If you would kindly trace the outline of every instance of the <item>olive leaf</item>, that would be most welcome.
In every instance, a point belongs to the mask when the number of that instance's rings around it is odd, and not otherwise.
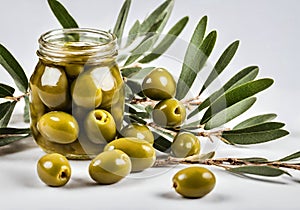
[[[116,36],[118,38],[118,42],[120,46],[121,42],[125,25],[127,20],[128,15],[131,4],[131,0],[125,0],[125,1],[119,13],[115,26],[113,30],[113,32]]]
[[[290,161],[291,160],[300,158],[300,151],[299,151],[297,152],[296,152],[292,154],[278,160],[278,161],[282,162],[286,161]]]
[[[248,82],[230,90],[220,97],[214,102],[211,105],[207,110],[201,120],[200,124],[205,124],[210,118],[226,108],[231,106],[236,103],[240,101],[256,94],[266,89],[272,85],[273,84],[273,80],[268,78],[263,78],[265,79],[261,79],[253,81]]]
[[[259,124],[270,121],[276,118],[277,116],[277,115],[272,113],[270,114],[266,114],[255,116],[241,122],[234,127],[233,128],[232,130],[236,130],[240,129],[245,128]]]
[[[29,109],[29,96],[25,95],[27,96],[24,96],[24,103],[25,101],[24,109],[23,118],[25,123],[29,123],[30,122]]]
[[[28,88],[28,80],[25,73],[23,69],[17,61],[9,51],[1,44],[0,45],[0,63],[9,74],[10,74],[19,90],[24,93],[26,93]]]
[[[202,42],[203,33],[205,33],[207,21],[207,17],[203,17],[200,21],[195,30],[185,55],[184,61],[177,85],[176,98],[179,100],[183,99],[186,95],[194,82],[197,75],[201,70],[206,62],[212,51],[216,42],[217,32],[215,31],[210,32]]]
[[[280,176],[284,174],[286,174],[290,176],[292,176],[287,172],[278,168],[267,166],[242,166],[240,167],[236,167],[228,169],[227,170],[234,173],[251,174],[255,175],[273,177]]]
[[[15,91],[15,89],[13,87],[0,83],[0,98],[3,98],[8,96],[12,97]]]
[[[123,77],[131,77],[129,76],[133,75],[138,72],[143,68],[139,67],[130,67],[128,68],[123,68],[121,69],[121,73]]]
[[[140,27],[140,23],[139,20],[136,20],[136,21],[129,31],[128,37],[127,38],[127,42],[125,46],[126,47],[130,46],[138,36],[139,34]]]
[[[239,116],[246,111],[255,103],[256,99],[257,98],[253,97],[251,98],[247,98],[221,111],[211,118],[205,125],[204,129],[208,130],[211,129],[221,126],[230,121],[238,116]]]
[[[53,13],[64,29],[65,28],[77,28],[79,27],[75,20],[74,19],[69,13],[66,9],[59,1],[55,0],[48,0],[48,3]]]
[[[250,66],[243,69],[236,74],[218,90],[213,93],[208,97],[195,109],[188,115],[188,119],[194,116],[204,109],[211,105],[211,104],[223,94],[227,91],[231,89],[247,82],[251,81],[256,78],[257,75],[259,70],[258,67],[254,66]]]
[[[7,109],[5,105],[5,111],[6,111],[2,117],[1,116],[3,114],[0,114],[0,124],[0,128],[5,127],[7,126],[10,120],[14,109],[17,102],[18,101],[15,101],[11,102],[7,102],[10,103],[6,105],[8,105],[8,107]]]
[[[151,29],[156,23],[160,21],[167,16],[164,16],[168,13],[170,13],[173,7],[174,3],[174,1],[172,0],[167,0],[152,12],[140,25],[140,30],[139,30],[141,34],[145,34],[149,32],[153,32]]]
[[[281,129],[276,129],[274,130],[267,130],[255,132],[236,133],[230,132],[232,133],[227,133],[227,131],[225,131],[222,133],[222,137],[232,144],[238,144],[242,145],[255,144],[263,143],[277,139],[278,139],[285,136],[289,134],[289,132],[285,130]]]
[[[259,157],[250,157],[248,158],[238,158],[239,161],[243,161],[253,163],[263,163],[268,162],[268,159]]]
[[[199,93],[200,96],[202,92],[219,76],[228,65],[232,59],[235,54],[237,50],[239,45],[239,41],[236,41],[234,42],[228,46],[222,54],[218,61],[217,61],[210,74],[207,78],[202,87]]]
[[[173,136],[167,133],[157,129],[153,128],[152,127],[152,132],[154,136],[154,142],[153,147],[159,151],[167,153],[171,152],[170,151],[170,150],[172,143]]]
[[[147,68],[142,68],[142,69],[131,76],[130,75],[130,79],[136,80],[140,80],[145,78],[145,76],[149,74],[155,67],[145,67]]]
[[[30,136],[30,129],[12,128],[0,128],[0,146],[3,146],[9,144],[27,137]]]
[[[173,26],[170,30],[164,37],[162,41],[153,49],[151,53],[147,55],[138,62],[142,63],[148,63],[156,59],[164,53],[172,44],[185,27],[188,21],[188,17],[184,17]]]

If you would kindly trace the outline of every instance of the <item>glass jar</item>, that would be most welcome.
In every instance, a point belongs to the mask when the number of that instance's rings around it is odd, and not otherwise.
[[[77,29],[61,29],[49,31],[41,36],[39,40],[39,48],[37,52],[39,60],[34,72],[30,79],[30,88],[31,92],[30,103],[31,128],[34,139],[37,143],[45,152],[50,153],[56,152],[65,156],[70,159],[91,159],[101,152],[106,143],[112,140],[111,136],[107,139],[107,133],[113,134],[113,138],[122,125],[124,109],[124,84],[116,61],[117,49],[117,42],[116,37],[112,34],[104,31],[92,29]],[[106,128],[106,123],[112,118],[112,123]],[[95,112],[100,109],[100,115]],[[97,123],[105,125],[99,127]],[[89,135],[92,129],[93,135]]]

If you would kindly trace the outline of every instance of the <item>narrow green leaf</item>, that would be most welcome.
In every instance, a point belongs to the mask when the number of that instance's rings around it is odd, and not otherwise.
[[[9,108],[7,110],[5,115],[1,118],[0,119],[0,128],[5,127],[7,126],[11,118],[11,116],[15,107],[15,106],[17,102],[15,101],[11,102],[9,102]]]
[[[225,51],[224,51],[219,59],[213,68],[210,74],[204,83],[204,84],[201,89],[199,94],[200,96],[202,92],[218,77],[228,65],[232,59],[235,54],[237,50],[239,45],[239,41],[235,41],[227,47]]]
[[[278,160],[278,161],[282,162],[285,161],[289,161],[295,159],[300,158],[300,151],[299,151],[297,152],[296,152],[292,154]]]
[[[226,108],[231,106],[236,103],[244,99],[254,95],[266,89],[272,85],[273,84],[273,80],[268,78],[263,78],[265,79],[261,79],[253,81],[248,82],[230,90],[226,92],[214,102],[211,105],[207,110],[201,120],[201,124],[203,124],[207,122],[213,116]]]
[[[13,87],[0,83],[0,98],[3,98],[7,96],[11,96],[12,97],[15,91],[15,89]]]
[[[23,118],[25,123],[29,123],[30,122],[29,111],[29,96],[25,96],[24,98],[25,106],[24,104],[24,109]]]
[[[220,126],[223,125],[228,122],[240,115],[246,111],[255,103],[256,99],[255,97],[251,97],[243,100],[221,111],[211,118],[205,125],[204,129],[209,130]]]
[[[192,117],[201,111],[209,106],[218,98],[227,91],[237,86],[253,80],[257,75],[259,70],[258,67],[254,66],[250,66],[242,70],[235,75],[221,88],[213,93],[208,97],[195,109],[188,115],[188,119]]]
[[[24,93],[26,93],[28,88],[28,80],[24,71],[18,62],[8,50],[1,44],[0,45],[0,63],[4,68],[10,74],[19,90]]]
[[[199,160],[203,160],[212,159],[215,155],[215,151],[210,152],[205,154],[200,154],[199,156]]]
[[[285,136],[289,134],[289,132],[285,130],[279,129],[277,130],[273,130],[256,132],[242,133],[238,133],[234,134],[232,133],[228,134],[227,132],[223,132],[222,137],[226,139],[228,141],[233,144],[238,144],[242,145],[255,144],[262,143],[277,139]]]
[[[10,144],[17,141],[21,140],[30,136],[30,134],[26,134],[28,135],[15,136],[3,138],[0,138],[0,147],[3,146]]]
[[[244,128],[235,130],[225,131],[226,134],[230,134],[247,133],[255,132],[266,131],[280,129],[280,128],[284,127],[285,124],[280,122],[266,122],[264,123],[258,124]]]
[[[48,0],[48,3],[52,11],[56,17],[58,21],[59,21],[63,28],[76,28],[80,27],[78,25],[74,19],[66,9],[59,1],[55,0]]]
[[[138,93],[142,92],[142,88],[140,83],[134,80],[128,79],[127,79],[126,83],[131,90],[134,94],[138,94]]]
[[[30,134],[30,132],[31,132],[29,128],[14,128],[6,127],[4,128],[0,128],[0,138],[3,138],[8,136],[6,135],[10,135],[25,134]]]
[[[125,1],[120,11],[115,25],[113,31],[113,33],[117,36],[119,45],[121,45],[121,42],[125,25],[127,20],[128,15],[131,4],[131,0],[125,0]]]
[[[245,161],[245,162],[258,163],[263,163],[268,162],[268,159],[259,157],[252,157],[248,158],[238,158],[238,160]]]
[[[8,112],[10,108],[11,104],[11,102],[3,102],[5,103],[1,103],[0,106],[0,123],[1,121]]]
[[[159,151],[167,153],[170,152],[171,144],[173,143],[168,139],[173,139],[171,138],[173,137],[168,134],[162,132],[156,129],[153,129],[152,132],[154,136],[154,142],[153,147]]]
[[[176,39],[177,37],[182,31],[186,25],[188,21],[188,17],[184,17],[173,26],[167,34],[157,46],[152,50],[153,51],[138,62],[143,63],[148,63],[156,59],[166,51],[172,44]]]
[[[140,24],[141,23],[137,20],[129,31],[128,37],[127,38],[127,42],[125,47],[127,47],[131,45],[138,36],[139,34]]]
[[[281,175],[286,174],[290,176],[292,176],[287,172],[278,168],[267,166],[242,166],[240,167],[236,167],[228,169],[228,171],[236,173],[249,174],[257,175],[261,176],[276,177]]]
[[[200,52],[201,53],[199,49],[203,40],[205,34],[207,23],[207,16],[205,16],[200,19],[194,31],[186,51],[182,68],[178,82],[177,86],[177,93],[176,97],[179,99],[184,97],[188,90],[185,90],[179,93],[178,91],[179,91],[184,88],[189,89],[187,86],[186,80],[188,80],[188,74],[192,74],[194,79],[196,77],[198,69],[198,62],[195,62],[199,56]],[[193,82],[188,82],[191,83]]]
[[[129,77],[140,71],[142,68],[140,67],[128,67],[130,68],[125,68],[121,69],[121,73],[123,77]]]
[[[272,113],[270,114],[265,114],[252,117],[242,122],[235,126],[232,130],[236,130],[248,127],[259,124],[270,121],[276,118],[277,116],[277,115]]]
[[[131,64],[138,59],[146,52],[151,48],[156,40],[157,34],[153,34],[151,37],[139,44],[136,48],[131,51],[131,55],[129,57],[126,61],[124,65],[125,66],[127,66]]]
[[[141,34],[149,32],[151,28],[152,28],[154,24],[161,20],[162,16],[163,16],[169,11],[170,7],[173,7],[174,1],[172,0],[166,0],[166,1],[153,11],[141,24],[140,28],[140,32]]]

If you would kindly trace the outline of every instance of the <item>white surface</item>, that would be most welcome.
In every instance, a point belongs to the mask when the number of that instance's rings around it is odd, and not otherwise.
[[[299,184],[291,181],[286,177],[271,178],[269,182],[239,178],[214,167],[209,167],[217,176],[217,185],[212,193],[201,199],[184,199],[177,195],[171,187],[171,177],[184,165],[170,169],[152,168],[140,174],[135,174],[116,184],[108,186],[102,186],[94,185],[87,173],[88,161],[71,161],[73,174],[70,182],[64,188],[50,188],[41,183],[36,174],[36,162],[44,154],[30,139],[0,148],[0,209],[182,209],[299,209],[300,205],[297,199],[300,192]],[[257,65],[261,67],[260,75],[274,78],[276,82],[271,89],[261,94],[257,103],[247,115],[251,115],[259,113],[274,112],[279,115],[279,119],[287,123],[287,127],[291,132],[290,136],[277,141],[260,145],[238,148],[220,144],[215,147],[218,157],[237,156],[235,157],[260,156],[275,159],[291,153],[300,150],[298,126],[300,122],[299,110],[300,104],[298,91],[300,87],[299,78],[300,16],[299,12],[300,4],[298,0],[258,0],[246,1],[232,0],[228,1],[214,0],[177,0],[170,23],[173,23],[186,15],[190,16],[189,24],[181,36],[182,40],[188,41],[197,22],[204,14],[209,16],[209,29],[218,29],[218,41],[210,61],[213,63],[228,44],[237,39],[241,39],[241,45],[236,56],[226,72],[222,77],[223,81],[238,70],[248,65]],[[39,0],[21,1],[13,0],[7,1],[1,0],[0,27],[1,25],[0,42],[10,50],[26,70],[28,77],[32,72],[37,60],[35,53],[37,46],[37,40],[40,34],[51,29],[60,27],[48,8],[47,2]],[[74,1],[61,0],[81,26],[108,29],[113,25],[122,2],[121,0],[108,1],[98,0]],[[162,2],[161,0],[145,1],[134,0],[129,18],[128,27],[132,24],[136,18],[144,18],[150,10]],[[20,104],[15,113],[15,119],[10,123],[14,126],[22,126],[20,113],[22,108]],[[1,82],[12,83],[7,73],[0,67]],[[160,65],[171,66],[176,74],[181,68],[169,62]],[[299,179],[300,172],[291,171],[295,178]]]

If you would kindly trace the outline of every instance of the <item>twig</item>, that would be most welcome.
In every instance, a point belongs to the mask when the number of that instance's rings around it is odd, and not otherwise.
[[[30,93],[28,92],[24,94],[19,96],[6,96],[5,99],[19,102],[21,99],[25,97],[30,95]]]

